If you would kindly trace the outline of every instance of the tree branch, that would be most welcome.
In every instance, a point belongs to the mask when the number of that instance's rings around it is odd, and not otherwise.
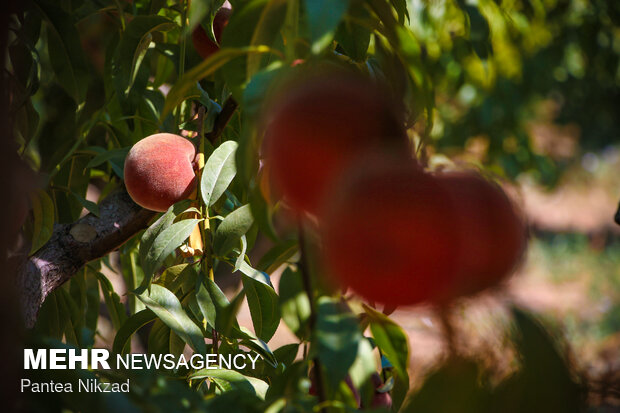
[[[26,326],[30,328],[34,326],[40,306],[48,295],[78,272],[88,262],[103,257],[119,247],[147,225],[156,213],[142,208],[133,202],[127,192],[123,189],[110,195],[99,204],[100,216],[88,215],[71,224],[55,225],[52,237],[43,247],[32,256],[24,259],[17,269],[17,287],[21,294],[22,313]],[[223,104],[222,110],[216,119],[213,130],[205,137],[214,143],[219,138],[239,105],[231,96]]]
[[[149,222],[157,214],[142,208],[134,203],[126,191],[122,189],[111,194],[99,204],[100,217],[89,214],[71,224],[59,224],[55,225],[52,237],[43,247],[19,266],[17,272],[17,287],[21,294],[22,313],[26,326],[30,328],[34,326],[40,306],[48,295],[78,272],[87,262],[100,258],[116,249],[142,229],[147,227]]]
[[[226,126],[234,114],[238,106],[238,104],[234,98],[231,96],[226,99],[223,105],[221,111],[218,115],[213,126],[213,130],[209,133],[205,135],[205,138],[215,145],[217,139],[219,139],[223,132]]]

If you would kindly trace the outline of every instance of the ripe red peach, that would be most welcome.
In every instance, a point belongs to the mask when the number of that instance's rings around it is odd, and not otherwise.
[[[265,162],[269,165],[274,183],[287,201],[289,206],[296,211],[318,212],[326,194],[350,164],[362,154],[396,149],[399,153],[408,154],[408,143],[398,107],[389,97],[387,93],[368,78],[349,71],[320,68],[312,71],[300,68],[300,72],[294,79],[284,83],[274,94],[264,114],[265,133],[264,144]]]
[[[454,291],[460,295],[465,295],[477,292],[498,283],[512,272],[521,259],[526,246],[526,226],[522,215],[515,205],[499,185],[474,171],[461,171],[439,174],[437,177],[450,195],[455,209],[458,211],[459,225],[462,241],[458,271],[454,283]]]
[[[177,135],[166,133],[159,133],[147,137],[136,143],[129,152],[125,161],[124,170],[125,185],[130,196],[136,203],[147,209],[155,211],[165,211],[176,202],[189,198],[196,187],[197,181],[194,169],[194,161],[196,154],[194,146],[189,140]]]
[[[431,175],[422,171],[415,163],[386,158],[380,158],[357,165],[352,175],[344,179],[333,192],[323,211],[321,223],[324,262],[328,275],[343,287],[349,288],[367,300],[392,305],[413,305],[424,301],[439,303],[445,299],[447,286],[451,285],[459,263],[461,240],[458,224],[458,212],[452,203],[452,199],[442,184]]]

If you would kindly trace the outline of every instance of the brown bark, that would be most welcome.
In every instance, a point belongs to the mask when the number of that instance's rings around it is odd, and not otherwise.
[[[43,247],[19,266],[17,273],[17,287],[21,294],[21,308],[26,326],[30,328],[35,324],[39,308],[49,294],[73,276],[88,262],[102,257],[116,249],[142,229],[146,228],[156,213],[144,209],[133,202],[124,189],[112,193],[99,204],[100,217],[89,214],[71,224],[59,224],[55,225],[52,237]]]

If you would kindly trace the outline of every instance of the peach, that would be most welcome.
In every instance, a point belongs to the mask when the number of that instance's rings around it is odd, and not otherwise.
[[[197,180],[194,168],[196,153],[194,146],[189,140],[177,135],[166,133],[159,133],[147,137],[136,143],[129,152],[125,161],[124,170],[125,183],[128,193],[135,202],[144,208],[155,211],[165,211],[176,202],[189,198],[196,187]]]
[[[272,97],[263,116],[265,127],[264,149],[265,161],[270,167],[274,184],[293,210],[317,213],[329,189],[351,162],[367,152],[392,150],[396,146],[398,153],[409,154],[408,143],[398,107],[385,92],[369,79],[354,72],[321,68],[312,71],[302,68],[297,76],[280,86]]]
[[[496,284],[511,273],[520,261],[526,246],[526,226],[522,215],[500,186],[474,171],[460,171],[438,174],[437,177],[450,195],[455,209],[458,213],[459,225],[462,241],[460,259],[454,287],[456,293],[462,295],[471,294]]]
[[[358,166],[335,189],[324,209],[321,228],[323,243],[322,251],[327,272],[341,287],[349,288],[367,300],[393,305],[413,305],[424,301],[433,302],[443,302],[447,285],[451,285],[459,262],[461,240],[458,225],[458,214],[447,191],[437,179],[421,170],[413,161],[403,161],[387,158],[378,158]]]
[[[196,51],[204,60],[219,50],[219,43],[221,43],[221,39],[222,33],[228,22],[232,13],[232,6],[227,0],[214,16],[213,25],[213,31],[217,44],[211,40],[202,26],[197,26],[192,33],[192,42]]]

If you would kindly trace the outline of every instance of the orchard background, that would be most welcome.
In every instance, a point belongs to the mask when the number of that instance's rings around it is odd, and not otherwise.
[[[1,391],[9,411],[341,411],[372,410],[372,399],[389,394],[394,412],[525,412],[614,411],[620,407],[620,243],[613,219],[619,193],[620,2],[612,0],[480,0],[476,1],[336,0],[233,0],[226,24],[216,14],[224,1],[40,0],[3,3],[1,173],[5,197],[0,205],[3,281],[0,291],[0,316],[5,333],[0,345],[4,360]],[[414,156],[429,172],[467,163],[495,177],[526,213],[530,235],[528,251],[515,275],[489,290],[457,300],[440,310],[427,304],[394,309],[356,298],[329,283],[320,262],[316,218],[292,212],[274,189],[262,164],[262,113],[272,88],[292,71],[327,65],[346,67],[386,85],[403,109],[403,122]],[[131,378],[130,394],[18,394],[23,347],[64,348],[108,348],[117,353],[257,352],[263,357],[258,369],[243,371],[65,371],[52,377],[60,381],[92,376],[115,382]],[[178,134],[190,138],[206,157],[197,202],[183,201],[160,215],[135,205],[124,189],[124,161],[132,145],[157,131]],[[188,258],[186,240],[200,220],[205,254]],[[386,220],[379,209],[369,220]],[[52,378],[50,371],[42,371],[39,380]]]

